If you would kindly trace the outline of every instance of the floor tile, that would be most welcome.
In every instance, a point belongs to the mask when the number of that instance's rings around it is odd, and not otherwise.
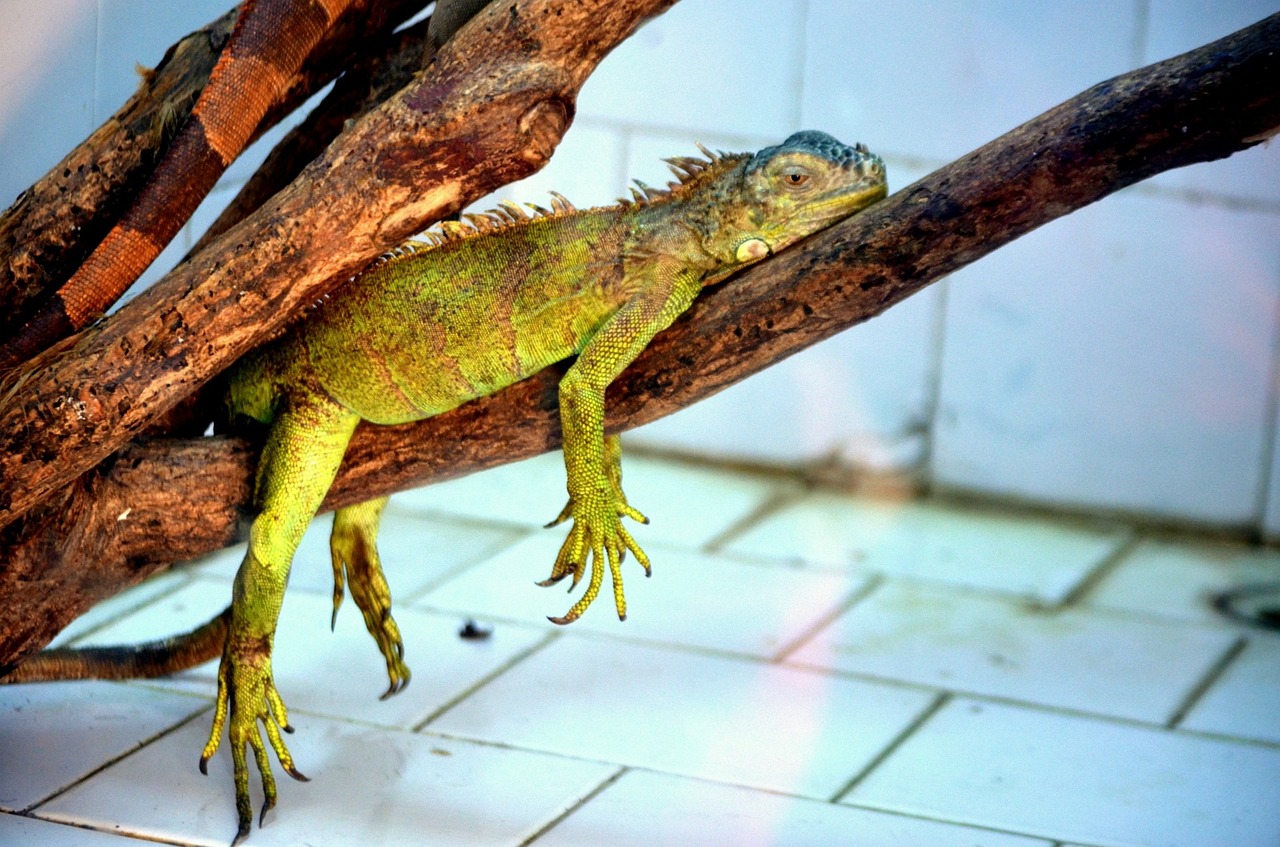
[[[911,844],[932,847],[1049,847],[1046,841],[923,820],[642,771],[630,771],[533,843],[538,847],[581,847],[585,845],[608,845],[612,847],[685,847],[689,845],[733,845],[739,847],[824,847],[850,843],[862,847],[903,847]]]
[[[385,663],[353,602],[348,598],[338,616],[336,629],[330,633],[331,599],[313,594],[287,594],[275,642],[273,665],[277,686],[289,709],[392,727],[411,728],[487,675],[539,641],[545,633],[510,623],[496,629],[484,640],[461,639],[457,633],[468,616],[426,612],[402,607],[393,608],[405,645],[405,659],[414,675],[408,688],[384,701],[378,699],[388,686]],[[194,585],[162,601],[154,607],[93,635],[90,643],[131,643],[181,632],[210,617],[231,598],[215,590],[216,601],[204,585]],[[216,692],[217,663],[209,662],[196,669],[156,683],[211,695]]]
[[[726,546],[726,552],[863,568],[901,576],[1013,593],[1052,603],[1060,600],[1088,573],[1121,545],[1128,531],[1076,528],[1059,522],[928,502],[895,502],[818,493],[760,522]]]
[[[647,548],[655,575],[647,579],[632,557],[622,564],[628,604],[628,620],[618,621],[609,589],[609,578],[593,606],[570,627],[574,633],[589,631],[625,638],[697,646],[770,658],[838,608],[843,601],[866,583],[866,578],[832,571],[801,570],[781,565],[748,564],[656,545]],[[561,543],[561,538],[537,534],[470,569],[424,596],[420,603],[427,607],[487,617],[525,621],[547,629],[546,615],[563,615],[585,590],[585,581],[569,596],[567,580],[550,589],[535,585],[535,580],[547,577]]]
[[[784,484],[778,481],[627,454],[624,437],[623,485],[629,501],[650,519],[650,525],[631,528],[640,544],[658,541],[696,547],[707,542],[755,510]],[[558,514],[566,501],[564,463],[558,451],[402,494],[404,506],[498,522],[510,522],[539,529]]]
[[[378,549],[393,598],[398,601],[406,600],[461,568],[483,559],[519,539],[523,532],[500,526],[488,526],[431,519],[414,507],[411,496],[393,498],[384,515],[378,538]],[[332,515],[321,515],[315,519],[304,536],[295,555],[289,583],[292,590],[332,594],[333,582],[329,538],[332,522]],[[245,544],[239,544],[208,556],[193,564],[203,574],[232,579],[244,556]]]
[[[1280,750],[1265,748],[1016,707],[956,700],[940,710],[849,795],[851,803],[1106,847],[1208,847],[1280,844]]]
[[[22,810],[78,780],[110,760],[124,754],[210,705],[208,701],[181,695],[133,688],[122,684],[89,681],[0,686],[0,804],[0,810]]]
[[[566,501],[565,472],[561,453],[554,451],[521,461],[502,465],[455,479],[399,493],[396,498],[403,507],[533,528],[541,527],[556,516]]]
[[[829,797],[862,768],[931,703],[931,695],[918,691],[877,685],[792,669],[655,648],[564,637],[516,666],[428,725],[431,731],[821,798]]]
[[[1234,587],[1257,582],[1280,581],[1280,554],[1274,550],[1260,550],[1237,544],[1197,542],[1142,541],[1124,558],[1082,598],[1087,605],[1140,612],[1162,617],[1227,625],[1230,621],[1212,609],[1211,600],[1215,594]]]
[[[276,768],[281,801],[262,829],[256,827],[245,845],[381,845],[440,844],[490,846],[519,844],[605,780],[617,769],[607,766],[418,735],[361,728],[315,717],[300,716],[288,744],[298,764],[312,780],[304,785],[286,777]],[[209,762],[209,777],[200,775],[194,761],[206,738],[207,727],[194,724],[155,743],[37,810],[44,817],[99,826],[119,825],[125,832],[201,845],[226,845],[236,830],[230,757],[223,749]],[[256,775],[252,781],[255,806],[261,802]]]
[[[1090,611],[1038,611],[1004,598],[935,586],[892,581],[881,586],[794,654],[789,662],[806,666],[860,673],[943,688],[1162,724],[1171,719],[1181,704],[1237,639],[1234,633],[1220,629],[1129,619],[1113,614]]]
[[[63,629],[51,643],[53,647],[65,646],[93,631],[110,623],[116,619],[139,609],[163,595],[176,590],[187,583],[191,577],[183,571],[167,571],[156,575],[94,606]]]
[[[1280,638],[1260,634],[1250,640],[1242,653],[1236,657],[1223,674],[1208,690],[1179,726],[1184,728],[1280,743],[1280,660]]]
[[[0,844],[15,847],[19,845],[37,845],[41,847],[124,847],[125,842],[118,837],[107,833],[10,814],[0,814]]]

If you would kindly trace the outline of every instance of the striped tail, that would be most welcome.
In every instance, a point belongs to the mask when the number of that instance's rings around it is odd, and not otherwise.
[[[171,241],[234,158],[244,149],[264,115],[282,96],[288,84],[337,17],[357,0],[245,0],[234,30],[188,120],[132,206],[72,277],[57,292],[40,304],[15,337],[0,347],[0,369],[18,365],[67,335],[86,326],[117,300]]]
[[[222,655],[230,620],[231,608],[227,607],[224,611],[200,627],[186,634],[136,645],[53,649],[37,653],[0,679],[0,684],[10,684],[72,680],[153,678],[183,671]]]

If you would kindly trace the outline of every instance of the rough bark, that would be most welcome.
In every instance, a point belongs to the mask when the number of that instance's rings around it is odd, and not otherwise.
[[[436,219],[544,165],[571,120],[577,91],[598,62],[645,18],[666,9],[675,0],[503,0],[488,7],[440,51],[431,69],[387,102],[352,125],[287,188],[205,250],[113,315],[56,352],[23,368],[0,403],[0,526],[8,524],[117,450],[145,426],[374,257]]]
[[[320,104],[279,142],[259,168],[192,248],[188,256],[194,256],[292,182],[307,164],[314,160],[341,131],[346,121],[364,114],[410,83],[412,76],[434,56],[435,47],[428,48],[427,34],[431,18],[420,22],[387,40],[378,52],[360,56],[353,68],[349,69]]]
[[[0,315],[16,320],[30,303],[66,280],[115,223],[146,180],[176,132],[186,120],[230,34],[240,9],[235,8],[171,46],[155,69],[145,74],[136,93],[115,113],[0,215]],[[349,53],[386,34],[389,28],[423,5],[424,0],[379,0],[350,11],[330,30],[291,84],[286,96],[261,122],[254,137],[269,129],[342,71]]]
[[[644,423],[695,401],[834,333],[874,316],[922,287],[1038,226],[1165,169],[1223,157],[1261,142],[1280,128],[1280,21],[1279,14],[1235,35],[1179,57],[1104,82],[892,196],[885,202],[708,292],[682,320],[661,335],[609,390],[609,424],[614,432]],[[46,522],[8,531],[15,544],[8,570],[0,574],[0,594],[14,598],[0,612],[0,666],[39,646],[80,609],[175,558],[217,547],[232,538],[248,493],[252,449],[236,438],[154,442],[126,447],[111,464],[88,474],[60,504],[43,506]],[[558,374],[554,368],[492,396],[419,424],[359,430],[325,508],[533,455],[559,445],[554,389]],[[132,500],[129,485],[153,498]]]

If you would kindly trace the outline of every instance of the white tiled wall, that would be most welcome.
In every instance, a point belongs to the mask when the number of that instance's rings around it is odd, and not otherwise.
[[[876,319],[637,434],[645,442],[784,463],[837,455],[847,462],[917,472],[937,484],[1094,508],[1116,508],[1216,523],[1259,526],[1280,535],[1280,470],[1275,470],[1275,336],[1280,276],[1280,155],[1274,147],[1167,174],[1035,232]],[[606,202],[623,191],[627,176],[661,182],[660,156],[693,152],[693,141],[727,149],[756,148],[807,126],[866,143],[886,156],[893,190],[1108,76],[1200,44],[1280,10],[1277,0],[1141,0],[1022,3],[1015,0],[907,0],[896,5],[857,0],[683,0],[612,54],[582,91],[576,123],[548,169],[503,193],[539,203],[553,187],[582,205]],[[128,96],[134,63],[154,64],[177,36],[217,16],[228,1],[0,0],[0,201],[7,202]],[[229,175],[230,189],[250,171],[241,165]]]

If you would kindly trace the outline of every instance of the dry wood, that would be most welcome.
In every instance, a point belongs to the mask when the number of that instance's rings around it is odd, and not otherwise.
[[[1280,129],[1280,21],[1279,14],[1219,42],[1100,84],[892,196],[866,212],[710,291],[673,327],[661,335],[610,390],[609,427],[615,431],[639,425],[700,399],[804,347],[875,315],[938,278],[1051,220],[1165,169],[1223,157],[1258,143]],[[10,529],[14,554],[0,578],[0,667],[46,642],[58,628],[91,603],[180,557],[215,548],[235,537],[239,512],[248,497],[252,449],[240,439],[153,441],[127,447],[109,464],[84,477],[57,505],[47,505],[20,530]],[[326,508],[540,453],[559,445],[554,369],[452,412],[417,424],[359,430]]]
[[[378,51],[362,54],[319,105],[280,141],[262,164],[193,247],[189,255],[195,255],[257,209],[296,178],[305,166],[317,157],[340,132],[346,122],[371,110],[410,83],[412,76],[434,56],[435,50],[426,41],[431,18],[420,22],[386,40]]]
[[[430,71],[346,130],[296,181],[215,243],[83,336],[64,355],[46,358],[16,379],[18,388],[0,401],[0,526],[6,525],[108,456],[161,414],[381,252],[465,203],[542,167],[567,128],[578,89],[603,56],[647,17],[666,9],[675,0],[504,0],[490,5],[442,49]]]
[[[0,324],[13,327],[31,301],[64,282],[121,216],[186,118],[204,87],[240,11],[237,6],[219,18],[179,40],[165,54],[155,69],[145,74],[136,93],[83,142],[15,201],[0,217]],[[422,4],[424,0],[375,0],[348,11],[325,36],[277,106],[265,116],[254,134],[257,138],[343,70],[350,53],[379,38]]]

